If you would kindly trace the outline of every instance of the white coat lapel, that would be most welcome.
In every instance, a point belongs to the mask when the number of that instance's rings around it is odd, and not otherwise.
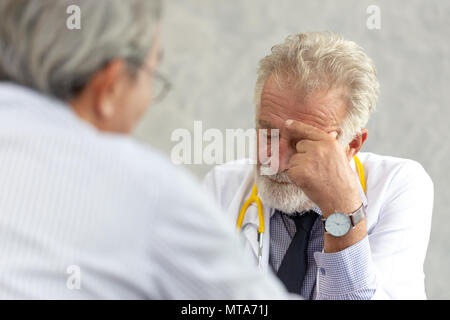
[[[259,221],[258,211],[256,203],[252,203],[249,207],[243,222],[242,229],[243,234],[245,238],[245,251],[252,255],[257,262],[258,250],[259,246],[257,238],[258,237]],[[263,208],[265,229],[263,241],[262,264],[262,270],[266,272],[269,258],[270,238],[270,219],[272,210],[269,206],[265,206],[263,202]],[[245,198],[242,203],[242,204],[250,197],[252,188],[249,188]],[[251,187],[252,187],[254,182],[252,182]]]
[[[244,237],[245,242],[244,245],[244,249],[247,254],[257,257],[258,247],[257,237],[259,224],[257,207],[256,203],[252,203],[248,208],[243,221],[241,231]],[[228,209],[228,214],[232,217],[234,217],[234,221],[237,221],[241,209],[245,201],[250,197],[254,181],[254,171],[253,167],[248,173],[243,183],[239,186],[235,196],[232,201]]]
[[[268,270],[269,260],[270,238],[270,220],[272,213],[273,209],[263,203],[264,218],[265,226],[265,230],[263,242],[262,263],[262,268],[263,272]]]
[[[362,202],[364,207],[366,208],[368,204],[367,198],[362,187],[359,177],[354,159],[352,159],[351,164],[351,166],[354,172],[355,172],[355,176],[358,182],[358,187],[361,199]],[[367,182],[366,185],[367,187]]]

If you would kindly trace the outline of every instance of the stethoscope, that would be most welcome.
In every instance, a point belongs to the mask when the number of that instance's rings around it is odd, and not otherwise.
[[[256,183],[253,186],[252,191],[250,197],[246,200],[241,209],[237,221],[237,226],[238,230],[241,230],[243,221],[248,208],[252,203],[256,203],[258,212],[259,224],[257,240],[258,240],[258,267],[262,269],[262,262],[263,240],[263,236],[265,231],[264,216],[263,208],[261,199],[259,198]],[[355,154],[354,159],[356,169],[363,192],[365,193],[366,190],[364,169],[361,162]]]

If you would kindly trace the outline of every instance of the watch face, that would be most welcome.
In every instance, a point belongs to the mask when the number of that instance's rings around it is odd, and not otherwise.
[[[328,217],[325,222],[325,228],[327,232],[336,237],[338,237],[346,235],[351,228],[351,221],[349,216],[343,213],[334,213]]]

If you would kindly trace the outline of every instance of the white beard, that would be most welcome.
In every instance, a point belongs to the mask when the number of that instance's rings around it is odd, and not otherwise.
[[[258,190],[258,194],[264,203],[265,204],[271,207],[279,210],[287,214],[292,214],[296,212],[300,212],[305,210],[309,210],[316,206],[303,191],[303,190],[294,184],[288,177],[286,171],[270,176],[264,175],[260,175],[258,169],[255,170],[256,177],[255,179]]]

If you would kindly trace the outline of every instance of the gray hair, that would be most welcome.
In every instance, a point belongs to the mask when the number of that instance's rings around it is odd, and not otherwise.
[[[343,134],[338,138],[343,145],[348,144],[361,130],[367,124],[370,114],[375,110],[379,92],[379,84],[377,80],[375,67],[372,61],[357,44],[351,41],[344,40],[342,36],[329,32],[308,32],[288,36],[284,43],[272,47],[271,53],[260,61],[255,92],[256,117],[258,117],[262,91],[267,78],[273,74],[276,80],[282,77],[287,77],[295,83],[299,97],[305,98],[319,90],[328,90],[336,88],[343,88],[347,103],[347,114],[340,126]]]
[[[141,67],[150,51],[155,30],[161,14],[161,0],[31,0],[0,0],[0,79],[15,82],[35,89],[66,101],[75,96],[83,89],[93,75],[114,59],[123,58],[130,66]],[[69,30],[66,23],[70,15],[66,12],[70,5],[79,6],[81,13],[81,29]]]

